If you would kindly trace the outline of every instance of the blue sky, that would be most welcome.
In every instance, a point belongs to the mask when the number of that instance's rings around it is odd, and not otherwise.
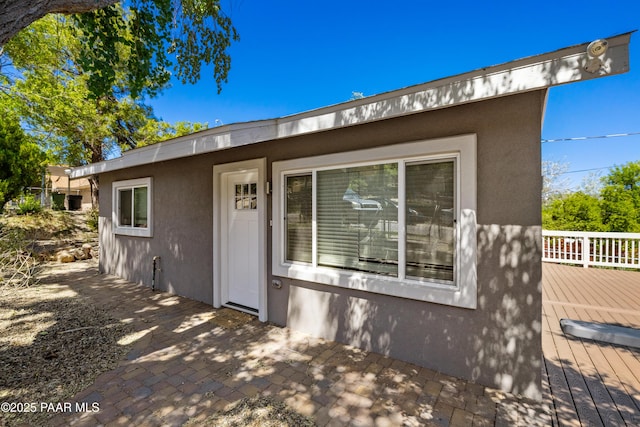
[[[219,96],[212,78],[206,73],[196,86],[177,83],[150,102],[157,116],[168,121],[206,121],[211,126],[278,117],[348,101],[354,91],[368,96],[440,78],[634,30],[640,29],[640,4],[639,0],[575,1],[457,1],[441,2],[413,1],[393,2],[329,0],[321,2],[282,0],[265,1],[221,0],[242,39],[231,48],[232,66],[228,82]],[[627,74],[552,88],[549,94],[542,138],[552,139],[640,132],[640,73],[635,67],[640,57],[640,33],[635,33],[631,40],[631,71]],[[597,139],[575,142],[547,143],[542,145],[543,159],[567,163],[570,171],[604,168],[640,159],[640,135],[629,137]],[[577,187],[585,173],[568,173],[566,177]]]

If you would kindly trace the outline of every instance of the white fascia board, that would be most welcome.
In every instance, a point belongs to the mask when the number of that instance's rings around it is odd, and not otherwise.
[[[221,126],[128,151],[120,157],[72,169],[71,178],[78,178],[126,168],[191,156],[269,140],[276,139],[274,119]]]
[[[595,74],[584,71],[588,58],[586,52],[587,43],[462,74],[370,97],[281,118],[229,125],[214,128],[160,143],[125,152],[122,157],[72,169],[71,178],[78,178],[130,167],[211,152],[261,142],[362,124],[380,120],[536,90],[569,83],[623,73],[629,70],[629,43],[632,32],[608,38],[608,49],[602,58],[603,66]]]
[[[609,45],[603,60],[603,67],[596,73],[590,73],[584,70],[587,61],[586,44],[573,47],[463,74],[367,98],[349,103],[278,119],[278,137],[285,137],[349,126],[473,102],[541,89],[564,84],[627,72],[629,68],[629,57],[628,48],[631,32],[608,39]]]

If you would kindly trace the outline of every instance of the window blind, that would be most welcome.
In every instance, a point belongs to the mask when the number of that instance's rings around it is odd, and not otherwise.
[[[310,174],[295,176],[286,176],[286,202],[285,210],[286,234],[285,238],[286,256],[286,260],[310,263],[312,262],[312,175]]]
[[[397,193],[397,163],[384,164],[317,171],[317,247],[318,265],[394,276],[398,275]]]

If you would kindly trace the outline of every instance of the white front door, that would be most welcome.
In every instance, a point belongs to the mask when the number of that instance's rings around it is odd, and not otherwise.
[[[260,238],[259,211],[263,208],[257,203],[263,199],[258,196],[258,170],[225,173],[222,178],[223,195],[222,254],[222,290],[223,304],[257,313],[259,308],[259,273],[260,269],[259,248]]]

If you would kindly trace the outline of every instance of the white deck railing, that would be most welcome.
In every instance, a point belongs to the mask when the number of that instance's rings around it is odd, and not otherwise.
[[[640,233],[589,232],[543,230],[543,262],[577,264],[586,267],[591,266],[604,266],[640,269]]]

